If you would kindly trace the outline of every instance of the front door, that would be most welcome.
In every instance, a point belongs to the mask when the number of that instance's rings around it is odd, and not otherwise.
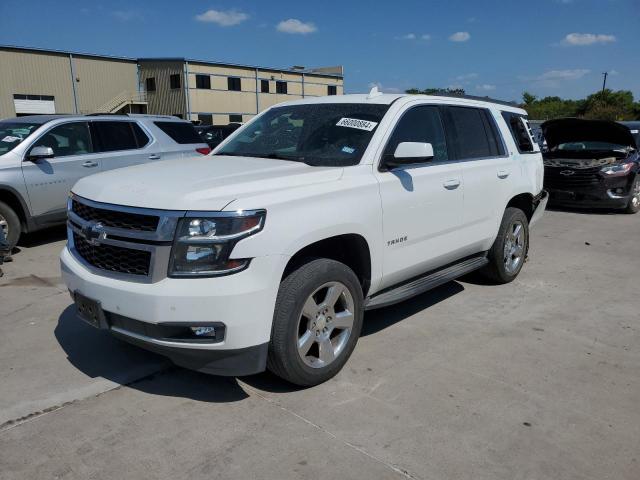
[[[463,185],[459,165],[450,159],[439,108],[435,106],[420,105],[411,108],[402,115],[385,149],[381,164],[387,156],[392,155],[400,142],[424,142],[432,144],[434,151],[433,160],[420,164],[384,171],[376,170],[382,203],[384,240],[383,279],[381,287],[384,288],[443,265],[456,259],[457,251],[461,242],[459,231],[461,227],[463,208]]]
[[[80,178],[100,171],[100,160],[93,152],[91,138],[87,122],[70,122],[54,126],[39,137],[28,150],[22,165],[22,169],[30,201],[33,216],[37,216],[52,213],[58,213],[65,210],[67,198],[71,189]],[[53,158],[34,161],[27,160],[30,150],[37,146],[49,147],[53,149],[54,154]]]

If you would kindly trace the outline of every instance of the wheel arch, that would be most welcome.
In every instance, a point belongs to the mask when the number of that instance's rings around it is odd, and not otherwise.
[[[533,195],[529,193],[521,193],[512,197],[506,204],[505,209],[511,207],[517,208],[523,211],[526,216],[528,221],[530,221],[532,217],[534,212],[533,203]]]
[[[29,232],[30,222],[29,210],[22,197],[14,188],[4,185],[0,185],[0,201],[5,203],[14,210],[20,220],[22,233]]]
[[[299,266],[314,258],[329,258],[343,263],[353,270],[360,282],[365,298],[371,286],[372,271],[371,256],[371,250],[367,241],[362,235],[355,233],[345,233],[315,241],[299,249],[288,261],[282,275],[282,280]]]

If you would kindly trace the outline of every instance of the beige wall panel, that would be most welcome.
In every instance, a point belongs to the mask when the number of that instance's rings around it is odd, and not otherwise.
[[[15,117],[15,110],[13,100],[13,94],[53,95],[55,99],[56,113],[74,113],[74,104],[70,70],[69,57],[62,54],[42,53],[29,52],[0,49],[0,118]]]
[[[255,77],[255,70],[250,68],[234,67],[208,65],[193,63],[189,63],[189,71],[192,73],[199,73],[212,74],[226,76]]]
[[[207,90],[190,89],[191,111],[195,113],[199,112],[206,113],[231,113],[254,114],[256,111],[256,102],[254,93]]]
[[[142,62],[140,68],[140,79],[143,89],[146,84],[146,78],[153,77],[156,79],[156,92],[147,92],[148,109],[148,113],[169,115],[178,114],[184,117],[186,114],[186,101],[184,84],[183,65],[181,62]],[[181,89],[170,89],[170,75],[179,73],[181,80]]]
[[[78,57],[74,56],[75,69],[76,83],[76,89],[80,113],[93,113],[100,107],[124,92],[134,93],[138,91],[137,64],[134,62],[120,61],[109,59]]]

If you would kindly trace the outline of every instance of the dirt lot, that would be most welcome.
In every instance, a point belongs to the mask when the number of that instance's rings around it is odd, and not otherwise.
[[[28,238],[0,281],[0,479],[72,478],[239,479],[331,478],[502,479],[640,479],[640,229],[640,216],[550,211],[532,233],[530,259],[519,278],[508,286],[490,286],[467,277],[397,306],[366,314],[364,334],[343,373],[325,384],[312,389],[295,389],[268,374],[239,379],[212,377],[173,367],[161,358],[130,346],[75,320],[66,288],[60,281],[57,256],[64,244],[63,228]]]

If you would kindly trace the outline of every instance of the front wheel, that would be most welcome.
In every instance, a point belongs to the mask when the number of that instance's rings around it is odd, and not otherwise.
[[[19,217],[13,209],[3,202],[0,202],[0,229],[2,229],[4,238],[10,252],[18,241],[21,231],[21,225]]]
[[[639,176],[636,176],[631,189],[631,196],[628,204],[625,210],[627,213],[634,214],[640,211],[640,173]]]
[[[352,270],[342,263],[328,259],[315,259],[303,265],[287,276],[281,284],[276,302],[267,368],[273,373],[294,384],[302,386],[317,385],[331,378],[339,372],[347,361],[354,349],[361,331],[363,316],[363,293],[358,279]]]
[[[522,269],[528,251],[529,241],[529,227],[527,218],[522,210],[510,207],[505,210],[496,240],[488,253],[489,264],[482,270],[483,274],[491,280],[500,284],[508,283],[514,280]]]

